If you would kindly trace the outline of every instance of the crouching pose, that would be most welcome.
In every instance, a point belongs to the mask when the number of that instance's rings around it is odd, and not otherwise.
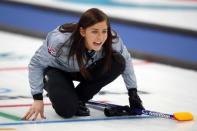
[[[87,116],[91,114],[85,103],[101,90],[101,88],[113,81],[121,74],[122,74],[125,83],[128,90],[130,106],[133,109],[137,108],[140,109],[144,109],[141,101],[137,93],[137,85],[132,63],[131,57],[121,39],[115,31],[111,30],[109,19],[105,13],[100,10],[95,8],[91,8],[82,14],[81,18],[79,19],[78,23],[69,23],[59,26],[48,34],[42,46],[36,51],[29,64],[29,81],[34,102],[22,119],[27,120],[31,118],[36,119],[39,114],[41,118],[45,118],[44,113],[43,95],[42,95],[44,88],[47,92],[49,98],[56,113],[60,116],[66,118],[74,116]],[[80,83],[75,87],[73,83],[74,80]]]

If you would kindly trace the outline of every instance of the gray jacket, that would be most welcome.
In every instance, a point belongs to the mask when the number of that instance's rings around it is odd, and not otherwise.
[[[29,70],[29,81],[32,95],[43,93],[43,75],[44,69],[48,67],[49,66],[60,69],[67,72],[79,72],[79,68],[77,63],[76,58],[70,58],[68,62],[68,55],[70,48],[70,39],[71,33],[62,33],[58,30],[59,26],[57,28],[50,32],[48,34],[43,44],[35,53],[30,62],[28,66]],[[127,89],[133,88],[137,88],[136,79],[133,68],[131,56],[130,55],[122,41],[120,37],[118,36],[117,38],[113,40],[112,49],[120,53],[125,58],[126,62],[126,66],[122,76],[126,85]],[[102,58],[102,48],[100,51],[96,52],[94,56],[93,55],[94,61],[96,61]],[[87,65],[88,66],[92,64],[92,61],[89,61]]]

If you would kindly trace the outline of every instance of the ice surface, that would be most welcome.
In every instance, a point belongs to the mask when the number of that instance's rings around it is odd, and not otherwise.
[[[193,113],[194,117],[196,117],[197,111],[196,92],[197,88],[197,71],[183,69],[156,63],[148,63],[144,61],[134,59],[133,61],[138,83],[139,94],[146,108],[150,110],[157,111],[165,113],[169,113],[185,111]],[[50,105],[46,105],[45,110],[46,120],[42,120],[43,122],[24,124],[24,121],[19,121],[0,116],[0,128],[14,128],[18,131],[41,131],[45,130],[50,131],[58,130],[77,131],[81,130],[92,131],[102,130],[115,131],[125,130],[140,131],[168,131],[166,130],[175,131],[196,131],[197,127],[196,120],[185,122],[180,122],[173,120],[161,118],[136,118],[112,119],[110,120],[105,118],[103,112],[91,108],[91,117],[76,117],[66,120],[58,116],[54,111]],[[0,32],[0,41],[1,45],[0,52],[0,111],[15,116],[22,117],[29,107],[29,105],[23,105],[32,103],[27,76],[27,65],[31,57],[37,48],[42,44],[42,40],[8,33],[4,32]],[[93,98],[94,100],[107,101],[112,103],[124,105],[128,104],[128,98],[125,86],[122,77],[118,77],[115,81],[103,88],[101,93],[100,93]],[[45,103],[51,103],[46,96],[44,99]],[[87,119],[87,121],[83,120],[79,119]],[[14,107],[8,107],[9,105]],[[80,121],[74,121],[78,119]]]

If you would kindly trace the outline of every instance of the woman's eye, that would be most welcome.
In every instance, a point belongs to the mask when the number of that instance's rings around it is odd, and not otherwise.
[[[106,34],[107,32],[108,31],[103,31],[103,34]]]
[[[92,33],[96,34],[98,32],[96,31],[92,31]]]

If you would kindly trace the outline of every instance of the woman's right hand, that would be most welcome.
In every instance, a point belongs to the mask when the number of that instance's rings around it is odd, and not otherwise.
[[[34,100],[33,104],[32,105],[28,111],[23,117],[22,120],[28,120],[32,117],[34,118],[31,120],[36,120],[39,114],[40,114],[40,115],[42,119],[46,119],[46,117],[44,115],[44,105],[43,100]]]

